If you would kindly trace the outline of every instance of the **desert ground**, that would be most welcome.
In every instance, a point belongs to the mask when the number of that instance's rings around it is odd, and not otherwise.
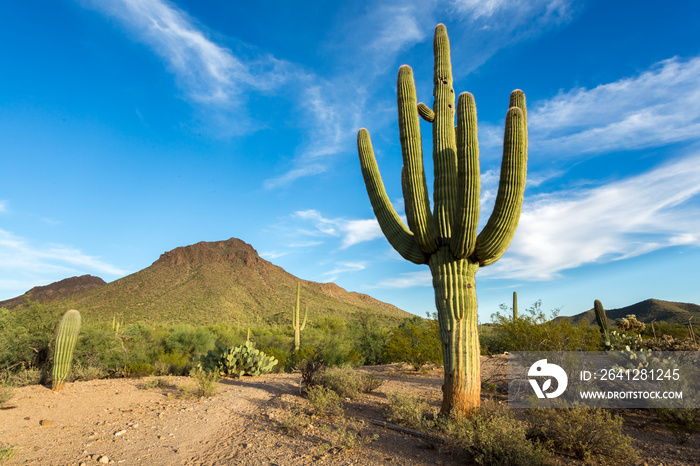
[[[149,379],[111,379],[69,383],[58,393],[38,384],[17,389],[15,395],[0,412],[0,444],[15,446],[15,455],[3,463],[9,465],[89,465],[93,464],[206,465],[457,465],[474,464],[467,453],[451,445],[425,439],[372,424],[372,419],[386,420],[387,393],[401,393],[417,395],[438,405],[441,398],[442,369],[416,372],[405,366],[395,364],[358,368],[386,380],[382,387],[345,403],[346,418],[354,418],[362,425],[361,434],[365,441],[349,449],[329,444],[320,433],[320,423],[311,422],[294,435],[289,435],[283,424],[290,413],[308,403],[300,394],[300,374],[276,374],[219,381],[216,394],[210,398],[181,397],[177,387],[194,385],[189,377],[166,377],[169,387],[143,388]],[[649,411],[620,412],[625,418],[625,432],[632,437],[642,459],[639,464],[663,466],[700,464],[700,434],[696,433],[682,445]],[[482,363],[482,379],[496,385],[505,378],[505,358],[484,357]],[[503,403],[502,397],[484,392],[485,403]],[[557,459],[562,464],[585,464],[564,456]]]

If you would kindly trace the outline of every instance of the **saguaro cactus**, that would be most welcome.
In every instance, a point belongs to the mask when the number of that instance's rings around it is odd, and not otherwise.
[[[517,297],[517,293],[515,290],[513,293],[513,309],[512,307],[513,313],[513,319],[514,321],[518,319],[518,308]]]
[[[58,325],[56,336],[52,376],[53,378],[52,389],[57,391],[61,389],[69,373],[74,351],[77,341],[81,323],[81,318],[80,313],[76,310],[69,310],[64,315]]]
[[[478,235],[480,185],[476,109],[472,94],[465,92],[460,95],[457,104],[457,124],[455,128],[455,95],[453,90],[449,43],[445,26],[440,24],[435,28],[434,45],[434,101],[432,111],[426,104],[417,102],[412,69],[406,65],[400,67],[398,75],[398,104],[400,139],[403,157],[402,182],[408,228],[403,224],[388,198],[375,159],[368,130],[361,128],[358,133],[358,148],[363,176],[373,209],[382,230],[390,243],[404,258],[417,264],[428,264],[432,274],[442,342],[445,373],[442,412],[447,413],[455,409],[467,415],[480,406],[480,351],[477,326],[477,307],[474,276],[479,267],[493,264],[502,256],[514,235],[520,216],[526,177],[527,137],[525,95],[519,90],[512,92],[506,117],[504,147],[499,186],[494,209],[486,225]],[[419,116],[433,125],[434,207],[431,213],[424,171]]]
[[[610,339],[610,334],[608,329],[608,325],[607,318],[605,311],[602,304],[599,300],[594,300],[594,310],[596,319],[600,329],[604,346],[606,350],[610,350],[612,347]]]
[[[300,333],[305,327],[307,318],[308,310],[308,306],[305,310],[305,314],[303,320],[303,322],[300,326],[300,284],[298,284],[297,291],[296,300],[296,304],[292,312],[292,317],[294,332],[294,347],[295,351],[298,351],[300,347]]]

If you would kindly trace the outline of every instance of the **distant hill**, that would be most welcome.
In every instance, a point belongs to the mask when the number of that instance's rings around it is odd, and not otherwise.
[[[67,278],[50,284],[45,286],[38,286],[31,289],[21,296],[0,302],[0,308],[12,309],[21,305],[25,304],[28,300],[45,303],[72,296],[106,284],[102,278],[89,275],[83,275],[83,276]]]
[[[413,315],[364,294],[347,291],[333,283],[318,283],[300,279],[260,257],[253,247],[239,239],[233,238],[225,241],[199,243],[166,252],[149,267],[120,279],[67,297],[55,303],[67,308],[74,308],[97,320],[111,321],[114,316],[119,316],[125,325],[136,321],[203,324],[223,323],[240,325],[285,324],[291,322],[291,310],[295,302],[297,285],[301,283],[301,305],[308,308],[309,322],[331,315],[347,319],[359,313],[372,314],[387,322],[396,322]]]
[[[683,303],[671,302],[654,299],[647,299],[647,300],[628,306],[617,309],[606,309],[606,315],[610,323],[614,323],[618,319],[625,317],[629,314],[634,314],[638,320],[645,323],[649,323],[655,319],[660,322],[687,324],[690,317],[692,316],[694,325],[700,323],[700,305],[688,303]],[[595,311],[592,309],[574,316],[564,317],[557,317],[557,319],[567,320],[575,324],[582,322],[589,324],[596,324]],[[606,303],[602,303],[604,307]]]

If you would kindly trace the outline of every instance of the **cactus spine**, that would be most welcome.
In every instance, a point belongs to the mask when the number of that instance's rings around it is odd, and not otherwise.
[[[610,350],[612,347],[610,339],[610,334],[608,328],[607,315],[606,317],[605,311],[602,304],[599,300],[594,300],[594,310],[596,319],[600,329],[604,346],[606,350]]]
[[[513,293],[513,319],[514,321],[518,319],[518,310],[517,297],[517,293],[515,290]]]
[[[457,124],[455,128],[455,97],[452,82],[449,42],[445,26],[440,24],[435,28],[434,47],[434,101],[432,111],[426,104],[417,102],[412,69],[406,65],[399,67],[397,88],[400,138],[403,158],[402,183],[408,227],[403,224],[388,198],[375,159],[368,130],[361,128],[358,133],[358,149],[363,176],[373,209],[382,230],[391,245],[406,259],[414,263],[429,265],[432,275],[441,334],[445,372],[442,412],[448,414],[453,408],[467,415],[480,406],[480,351],[477,327],[477,307],[474,276],[480,266],[487,266],[497,261],[506,250],[515,232],[520,216],[526,177],[527,137],[525,95],[519,89],[512,93],[506,119],[503,156],[498,193],[494,209],[486,225],[478,235],[480,180],[475,102],[471,93],[460,94],[457,104]],[[424,171],[419,117],[433,124],[434,208],[431,213]]]
[[[296,300],[296,304],[292,312],[293,313],[292,317],[294,332],[294,350],[298,351],[300,347],[300,332],[304,329],[306,324],[308,311],[308,306],[305,310],[305,314],[303,320],[303,322],[300,326],[300,284],[298,284],[297,289]]]
[[[81,323],[81,318],[80,313],[76,310],[70,310],[65,313],[58,326],[56,336],[53,366],[53,380],[52,389],[57,391],[61,389],[69,373],[74,351],[77,341]]]

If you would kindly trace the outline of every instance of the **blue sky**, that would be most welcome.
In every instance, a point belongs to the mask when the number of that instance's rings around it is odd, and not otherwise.
[[[656,1],[499,0],[266,2],[130,0],[64,0],[53,2],[27,0],[0,5],[0,137],[0,300],[16,296],[33,287],[76,275],[93,274],[111,281],[149,266],[165,251],[192,243],[237,237],[252,244],[263,257],[306,280],[332,281],[349,290],[363,292],[422,316],[435,307],[428,267],[411,264],[395,253],[379,231],[362,180],[356,148],[357,129],[369,129],[388,194],[399,212],[403,213],[395,88],[397,68],[404,63],[413,67],[419,100],[432,105],[432,36],[436,23],[445,23],[450,37],[456,93],[470,91],[475,95],[479,120],[482,180],[482,226],[489,215],[497,188],[504,120],[510,91],[521,87],[528,98],[529,136],[528,182],[520,225],[509,250],[496,264],[480,269],[476,276],[480,321],[485,322],[517,289],[521,309],[541,298],[545,309],[561,307],[563,316],[588,310],[596,298],[612,309],[650,298],[700,303],[697,265],[700,261],[700,47],[697,37],[700,3],[685,1],[662,6]],[[430,127],[422,126],[430,193]]]

